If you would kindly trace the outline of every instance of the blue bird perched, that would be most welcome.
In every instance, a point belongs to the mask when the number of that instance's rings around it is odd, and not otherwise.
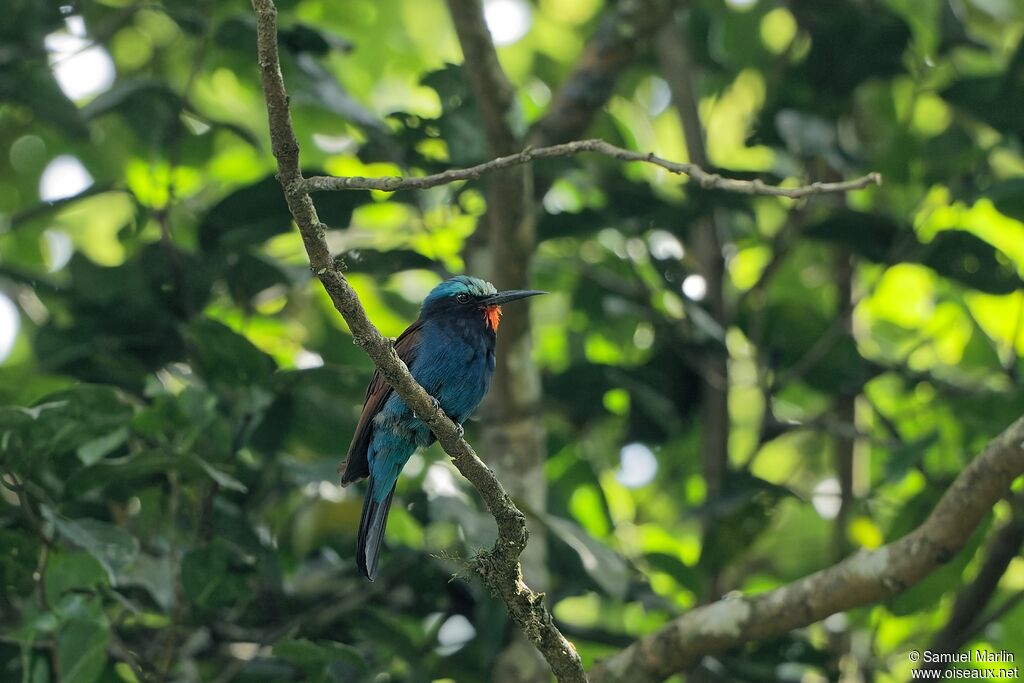
[[[545,293],[537,290],[512,290],[498,293],[491,283],[468,276],[457,276],[441,283],[431,291],[423,302],[418,319],[397,338],[394,348],[415,379],[437,402],[446,415],[460,426],[472,413],[489,390],[495,366],[495,342],[502,304]],[[360,572],[371,581],[376,577],[380,550],[390,505],[399,474],[417,447],[428,447],[435,439],[429,429],[385,382],[378,371],[373,375],[346,459],[340,468],[343,486],[363,478],[369,478],[358,532],[357,563]]]

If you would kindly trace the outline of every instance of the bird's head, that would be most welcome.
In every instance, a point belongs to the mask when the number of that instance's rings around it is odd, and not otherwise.
[[[425,299],[421,311],[421,317],[449,316],[464,317],[480,316],[489,329],[496,332],[501,316],[501,306],[506,303],[545,293],[537,290],[513,290],[498,292],[492,284],[477,278],[461,275],[447,280],[436,286]]]

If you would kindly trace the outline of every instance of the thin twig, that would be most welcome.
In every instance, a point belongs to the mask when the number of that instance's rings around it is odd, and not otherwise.
[[[369,178],[359,176],[345,177],[317,176],[297,180],[296,191],[309,192],[352,190],[377,190],[391,192],[402,190],[426,189],[465,180],[475,180],[486,174],[538,160],[573,156],[587,152],[595,153],[626,162],[646,162],[660,167],[674,174],[687,176],[704,188],[749,195],[772,196],[799,199],[818,194],[847,192],[881,184],[882,180],[880,173],[871,173],[853,180],[838,182],[817,182],[807,185],[790,188],[767,184],[759,180],[742,180],[729,178],[705,170],[696,164],[666,160],[651,153],[641,153],[621,148],[599,139],[588,139],[545,147],[527,148],[515,154],[501,157],[465,169],[454,169],[431,175],[412,177],[393,176]]]

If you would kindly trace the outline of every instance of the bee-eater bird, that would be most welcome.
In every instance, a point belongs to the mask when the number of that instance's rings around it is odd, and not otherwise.
[[[489,283],[473,277],[457,276],[441,283],[430,292],[422,304],[418,319],[397,338],[394,348],[415,379],[437,402],[446,415],[460,426],[472,413],[489,390],[495,366],[495,341],[503,304],[544,293],[536,290],[515,290],[499,292]],[[341,485],[369,477],[358,533],[357,565],[362,575],[372,581],[376,578],[380,551],[389,509],[399,474],[417,447],[428,447],[435,439],[430,430],[386,383],[377,370],[369,384],[361,414],[345,460],[341,467]]]

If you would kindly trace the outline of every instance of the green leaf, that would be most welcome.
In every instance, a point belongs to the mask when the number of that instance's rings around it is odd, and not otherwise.
[[[276,235],[290,231],[292,227],[292,218],[287,206],[282,188],[275,176],[269,175],[261,180],[232,192],[210,208],[203,217],[199,226],[199,243],[204,251],[245,251],[255,247]],[[349,224],[353,210],[358,206],[371,200],[369,192],[362,191],[319,193],[315,202],[321,219],[329,225],[343,227]],[[306,175],[318,175],[322,173],[312,169],[304,169]]]
[[[125,529],[108,523],[88,518],[69,519],[56,514],[44,505],[42,512],[45,518],[53,524],[59,535],[92,555],[106,570],[111,584],[117,585],[117,576],[136,560],[139,550],[138,541]]]
[[[200,458],[194,458],[195,461],[204,472],[222,488],[243,493],[247,492],[248,488],[242,483],[228,474],[215,468],[204,460]]]
[[[24,48],[8,47],[21,53],[17,59],[4,59],[0,71],[0,101],[12,102],[24,105],[40,120],[61,129],[69,138],[87,139],[88,131],[76,106],[63,92],[54,76],[53,70],[42,55],[30,55],[23,52]],[[7,16],[6,20],[17,26],[17,21]]]
[[[921,262],[939,274],[977,290],[993,294],[1009,294],[1017,291],[1023,284],[1012,262],[994,246],[970,233],[958,230],[946,230],[936,234],[933,240],[924,247]]]
[[[985,192],[985,196],[991,199],[995,207],[1000,213],[1020,221],[1024,221],[1024,178],[1013,178],[995,183]]]
[[[158,144],[167,140],[176,126],[181,104],[181,97],[172,90],[166,82],[154,79],[126,79],[118,82],[108,90],[100,94],[82,109],[82,115],[88,120],[93,120],[111,113],[117,113],[126,121],[140,139],[148,143]]]
[[[204,250],[211,251],[221,248],[232,248],[236,249],[258,245],[270,237],[291,230],[292,221],[281,186],[274,176],[270,175],[257,182],[234,191],[213,206],[205,215],[199,224],[199,243]]]
[[[618,599],[623,599],[627,592],[630,576],[630,569],[624,559],[618,554],[610,549],[573,522],[556,516],[543,514],[539,518],[551,532],[576,552],[585,571],[606,594]]]
[[[103,439],[123,428],[133,415],[133,409],[124,395],[112,387],[86,384],[80,384],[69,389],[45,396],[34,407],[26,409],[17,408],[0,414],[0,428],[6,423],[18,428],[12,433],[25,441],[21,447],[42,457],[77,453],[80,448],[86,447],[85,456],[90,458],[102,444],[94,444],[98,440]],[[39,468],[48,463],[40,461],[27,461],[28,466]],[[23,411],[22,417],[18,418],[17,411]],[[0,439],[0,451],[4,448]]]
[[[94,683],[102,672],[107,660],[107,648],[109,644],[108,623],[98,620],[73,619],[65,623],[58,632],[56,637],[57,657],[60,667],[62,683]]]
[[[944,98],[956,107],[965,111],[980,120],[998,129],[1024,136],[1024,119],[1019,115],[1024,108],[1024,95],[1021,91],[1021,84],[1001,75],[959,78],[940,94]]]
[[[142,587],[150,594],[158,605],[167,611],[172,609],[174,602],[175,584],[174,569],[170,558],[166,556],[157,557],[141,553],[133,564],[121,577],[121,585]]]
[[[431,259],[417,252],[409,250],[396,250],[382,251],[370,249],[359,249],[345,252],[342,256],[348,269],[353,272],[369,273],[377,275],[384,275],[400,271],[414,269],[435,269],[440,265]]]
[[[52,553],[47,564],[45,585],[48,599],[51,603],[57,602],[65,592],[75,589],[93,589],[98,584],[109,585],[110,578],[104,566],[93,556],[86,552],[58,552]]]
[[[192,550],[183,558],[181,566],[181,582],[186,596],[196,607],[211,609],[230,605],[247,595],[249,590],[244,577],[232,566],[233,552],[220,540],[215,540],[206,547]]]
[[[884,263],[892,261],[897,246],[908,242],[914,244],[913,235],[908,229],[885,217],[847,210],[832,213],[826,218],[810,225],[800,233],[804,236],[845,248],[856,254],[875,262]]]
[[[290,91],[295,102],[324,109],[338,115],[351,122],[370,129],[383,129],[381,121],[375,114],[364,106],[341,85],[336,76],[319,62],[312,54],[301,53],[290,59],[284,54],[282,61],[282,67],[291,86]]]
[[[40,541],[37,536],[27,530],[0,529],[0,585],[6,593],[13,594],[28,594],[34,589],[33,575],[36,568],[34,560],[38,555]]]
[[[235,388],[248,385],[269,386],[275,364],[270,357],[258,349],[246,338],[238,334],[223,324],[207,318],[198,318],[191,326],[188,333],[194,365],[198,371],[211,385],[226,388]]]
[[[78,447],[76,454],[83,464],[92,465],[98,462],[125,442],[129,434],[127,427],[123,426],[114,431],[87,442]]]
[[[315,642],[304,639],[291,639],[282,641],[274,645],[273,654],[300,668],[309,677],[323,676],[327,668],[332,664],[339,663],[351,670],[364,674],[368,668],[361,654],[356,648],[342,643],[326,641]]]
[[[252,253],[248,251],[243,251],[227,261],[224,275],[233,298],[241,304],[247,304],[252,298],[271,287],[281,284],[289,284],[291,279],[284,269],[264,257]]]
[[[697,569],[685,564],[677,556],[666,553],[655,552],[647,553],[644,557],[654,570],[668,574],[682,587],[687,589],[696,595],[700,595],[703,589],[703,582]]]
[[[469,82],[461,65],[448,64],[443,68],[425,75],[421,80],[422,84],[435,90],[440,98],[443,112],[440,118],[430,122],[438,128],[440,137],[447,142],[452,165],[469,165],[478,163],[487,158],[489,148],[480,110],[468,86]]]

